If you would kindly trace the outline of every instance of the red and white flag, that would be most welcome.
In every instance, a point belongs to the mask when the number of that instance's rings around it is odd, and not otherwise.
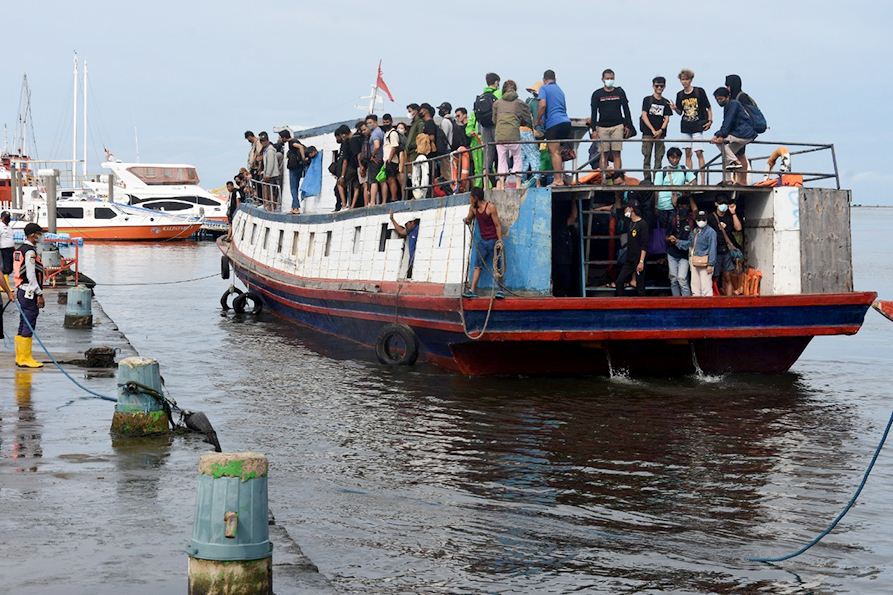
[[[381,61],[378,68],[378,73],[376,85],[379,89],[383,90],[387,95],[391,102],[395,102],[387,86],[383,80],[382,76]]]

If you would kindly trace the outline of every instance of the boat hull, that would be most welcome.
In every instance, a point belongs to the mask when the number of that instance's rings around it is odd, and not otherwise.
[[[187,239],[201,228],[201,223],[169,225],[119,226],[87,227],[58,227],[59,233],[67,233],[74,237],[82,237],[88,240],[115,241],[148,241],[181,240]]]
[[[582,298],[512,297],[494,302],[487,322],[491,300],[483,298],[467,300],[444,295],[444,285],[416,283],[397,284],[379,283],[375,292],[340,289],[340,283],[295,278],[290,280],[233,251],[227,250],[239,279],[263,297],[266,307],[277,315],[318,330],[373,346],[384,326],[397,320],[412,327],[419,339],[421,357],[435,364],[471,375],[603,374],[624,369],[634,374],[676,375],[693,373],[697,368],[709,373],[742,372],[780,373],[791,367],[814,336],[857,333],[876,293],[857,293],[754,297],[674,298]],[[486,324],[486,331],[479,341],[468,338],[480,334]]]

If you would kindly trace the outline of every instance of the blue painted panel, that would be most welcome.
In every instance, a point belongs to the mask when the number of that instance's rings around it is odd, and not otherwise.
[[[506,247],[506,271],[503,283],[506,288],[513,291],[536,295],[551,295],[551,233],[552,199],[551,188],[529,188],[521,197],[517,219],[507,230],[503,227],[504,240]],[[491,274],[484,267],[478,286],[478,295],[487,295],[492,290],[493,282]],[[475,236],[477,243],[481,241],[479,229],[475,225]],[[476,250],[472,252],[471,261],[472,265],[477,262]]]

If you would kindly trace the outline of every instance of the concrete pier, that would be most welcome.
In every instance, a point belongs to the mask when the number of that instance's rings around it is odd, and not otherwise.
[[[40,370],[16,370],[12,349],[0,347],[0,495],[4,513],[0,525],[0,549],[17,554],[0,557],[1,592],[45,595],[64,593],[118,594],[181,593],[188,589],[184,549],[191,535],[195,498],[196,460],[210,449],[200,435],[178,433],[138,439],[110,439],[109,430],[115,404],[88,396],[52,365],[35,340],[34,357],[48,363]],[[118,349],[117,360],[140,355],[101,307],[101,292],[93,303],[93,329],[64,329],[62,323],[66,309],[49,288],[36,332],[59,361],[83,360],[86,349],[102,346]],[[336,592],[280,525],[269,524],[269,537],[274,547],[273,574],[276,594]],[[87,387],[103,395],[116,396],[115,368],[93,368],[62,364],[68,373]],[[13,335],[18,322],[18,310],[12,304],[3,315],[6,334]],[[197,402],[198,396],[173,393],[183,407]],[[213,422],[224,441],[226,428],[217,424],[214,411],[202,406]],[[164,363],[164,353],[152,353],[156,357]],[[276,502],[269,503],[275,515]]]

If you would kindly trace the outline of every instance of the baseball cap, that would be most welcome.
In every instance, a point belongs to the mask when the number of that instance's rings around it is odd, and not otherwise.
[[[442,111],[444,110],[448,111],[448,112],[452,110],[452,105],[448,102],[442,102],[438,107],[438,111]]]
[[[430,115],[434,115],[436,113],[432,106],[429,103],[425,102],[427,103],[422,103],[419,108],[421,111],[421,109],[425,109]]]
[[[31,222],[27,224],[24,229],[24,235],[26,236],[30,235],[34,233],[45,233],[46,230],[42,228],[36,223]]]

